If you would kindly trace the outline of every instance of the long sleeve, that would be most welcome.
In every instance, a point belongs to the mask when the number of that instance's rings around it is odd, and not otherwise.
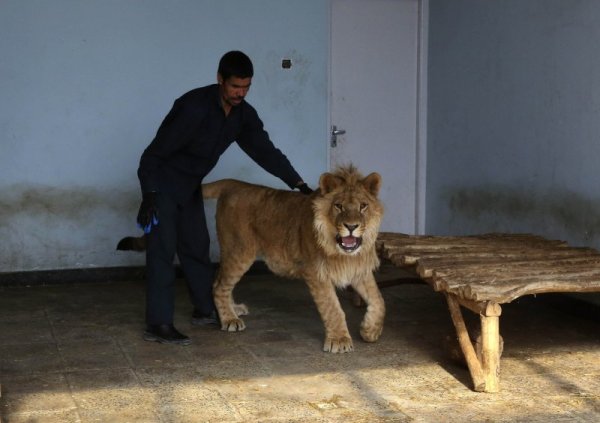
[[[279,178],[291,188],[294,188],[302,179],[293,167],[288,159],[271,141],[268,134],[263,127],[263,123],[258,116],[254,108],[250,106],[245,110],[244,125],[240,134],[237,139],[237,143],[244,152],[266,171]]]

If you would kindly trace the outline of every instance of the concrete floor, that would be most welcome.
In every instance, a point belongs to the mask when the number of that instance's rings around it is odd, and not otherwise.
[[[496,394],[474,393],[466,368],[450,360],[443,341],[454,332],[443,297],[424,285],[401,285],[383,289],[388,311],[381,341],[370,345],[359,340],[358,327],[364,310],[354,307],[346,294],[340,294],[355,343],[354,353],[337,355],[321,352],[323,332],[321,321],[303,282],[250,274],[238,285],[236,298],[250,306],[251,315],[246,317],[247,331],[229,334],[212,328],[192,328],[188,321],[191,310],[183,282],[178,287],[176,326],[194,340],[190,347],[168,346],[142,341],[144,284],[139,281],[0,288],[0,419],[4,423],[31,422],[458,422],[600,422],[600,333],[598,319],[584,318],[558,309],[540,296],[524,298],[504,306],[500,324],[505,343],[500,376],[501,392]],[[475,318],[468,311],[464,317]]]

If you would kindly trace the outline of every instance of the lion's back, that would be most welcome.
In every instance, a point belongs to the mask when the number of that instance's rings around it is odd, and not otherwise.
[[[343,184],[336,189],[343,191],[351,188],[360,202],[370,202],[370,212],[365,215],[365,232],[361,251],[357,254],[343,255],[336,246],[336,223],[328,211],[334,209],[335,196],[318,192],[308,195],[230,180],[219,183],[220,194],[217,206],[217,226],[221,248],[221,258],[228,257],[232,263],[236,257],[248,251],[263,258],[274,273],[285,276],[302,277],[307,270],[319,275],[319,279],[346,281],[361,277],[377,268],[379,261],[375,249],[375,243],[383,210],[381,203],[362,183],[362,176],[351,172],[349,177],[345,175]]]
[[[253,254],[262,256],[267,264],[271,264],[271,271],[284,276],[296,276],[298,262],[300,257],[305,257],[310,254],[306,247],[315,244],[312,235],[312,225],[313,217],[311,198],[298,192],[280,190],[256,185],[231,183],[222,191],[217,203],[216,221],[222,260],[234,262],[236,256],[251,250]]]

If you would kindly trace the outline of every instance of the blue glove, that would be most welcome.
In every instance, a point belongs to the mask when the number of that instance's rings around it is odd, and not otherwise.
[[[143,229],[145,234],[150,233],[153,225],[156,226],[159,222],[159,217],[158,208],[156,202],[156,192],[148,192],[143,194],[142,202],[140,206],[137,218],[137,223],[139,228]]]

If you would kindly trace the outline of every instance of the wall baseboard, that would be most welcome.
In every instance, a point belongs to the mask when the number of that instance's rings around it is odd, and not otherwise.
[[[61,284],[86,283],[96,283],[120,281],[145,280],[145,266],[133,266],[126,267],[85,268],[33,271],[11,272],[0,273],[0,286],[37,286]],[[247,273],[250,274],[266,274],[271,273],[264,262],[256,261]],[[179,266],[175,266],[177,277],[182,278],[183,274]],[[218,263],[215,263],[215,268],[218,269]]]

